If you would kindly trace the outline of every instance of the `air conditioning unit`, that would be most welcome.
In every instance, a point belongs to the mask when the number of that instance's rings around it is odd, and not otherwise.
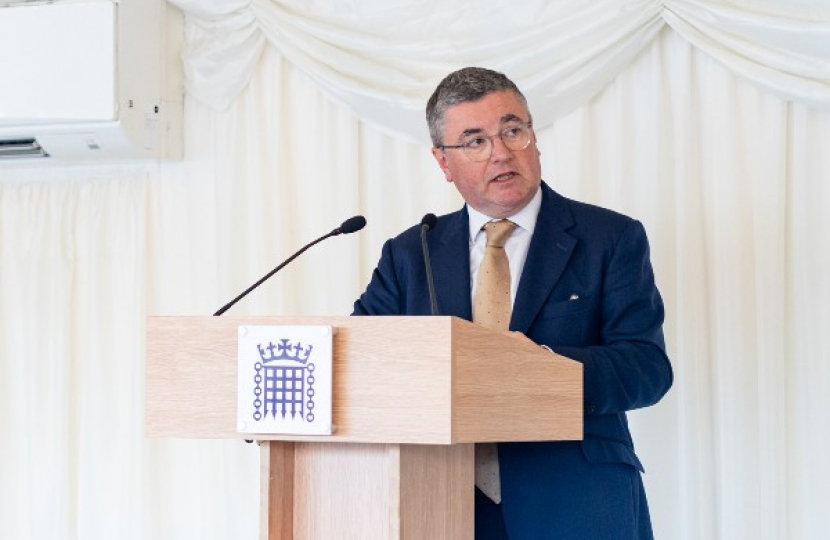
[[[183,87],[180,51],[182,40],[182,14],[164,0],[55,0],[49,3],[23,0],[7,3],[0,0],[0,122],[0,163],[38,160],[56,162],[181,158]]]

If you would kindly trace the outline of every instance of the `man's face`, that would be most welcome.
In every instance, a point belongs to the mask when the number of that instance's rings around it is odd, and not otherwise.
[[[460,194],[471,207],[493,218],[505,218],[518,212],[533,198],[541,182],[541,168],[535,136],[531,129],[531,143],[522,150],[509,150],[498,135],[492,138],[493,148],[490,158],[483,161],[472,161],[461,148],[447,149],[433,148],[432,152],[448,181],[454,183]],[[477,101],[461,103],[448,109],[444,114],[443,145],[459,145],[464,137],[474,134],[492,136],[512,125],[529,122],[528,113],[516,95],[508,90],[489,94]]]

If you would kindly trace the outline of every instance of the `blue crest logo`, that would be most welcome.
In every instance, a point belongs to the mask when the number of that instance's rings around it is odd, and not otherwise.
[[[301,342],[293,343],[288,339],[279,339],[277,344],[270,342],[257,344],[259,357],[254,365],[254,420],[258,422],[270,416],[275,419],[279,414],[284,420],[288,415],[292,419],[300,418],[309,423],[314,423],[314,402],[315,364],[309,361],[314,345],[303,346]]]

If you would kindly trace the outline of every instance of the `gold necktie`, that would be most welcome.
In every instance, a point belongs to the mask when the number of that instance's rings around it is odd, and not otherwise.
[[[504,248],[507,239],[516,227],[516,223],[506,220],[490,222],[483,227],[488,237],[484,255],[478,271],[476,291],[473,303],[473,321],[495,331],[508,331],[512,309],[511,304],[511,284],[509,264]],[[491,443],[476,444],[475,459],[476,464],[475,475],[475,482],[481,491],[498,505],[501,501],[500,476],[496,443]]]

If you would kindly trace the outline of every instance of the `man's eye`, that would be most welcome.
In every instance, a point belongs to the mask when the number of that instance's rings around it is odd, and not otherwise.
[[[464,147],[471,149],[475,149],[480,148],[486,144],[487,139],[482,137],[477,137],[475,138],[467,139],[463,144]]]
[[[523,130],[521,127],[511,127],[513,128],[508,128],[502,131],[502,136],[509,139],[513,139],[517,138],[522,134]]]

